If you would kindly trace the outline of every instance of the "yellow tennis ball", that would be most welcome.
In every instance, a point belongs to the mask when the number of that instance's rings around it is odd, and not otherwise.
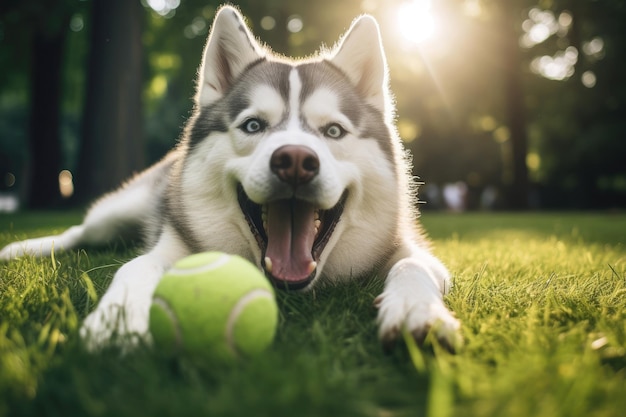
[[[197,359],[229,360],[242,356],[252,356],[266,349],[273,341],[277,325],[278,311],[272,286],[258,268],[241,257],[218,252],[207,252],[189,256],[177,262],[162,278],[155,291],[150,311],[150,329],[155,345],[169,353],[181,353]]]

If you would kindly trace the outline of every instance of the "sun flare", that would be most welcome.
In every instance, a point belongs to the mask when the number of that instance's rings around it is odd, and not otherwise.
[[[399,6],[397,12],[397,27],[402,36],[407,40],[413,43],[420,43],[427,40],[433,36],[436,30],[436,22],[431,9],[431,0],[412,0],[404,3]]]

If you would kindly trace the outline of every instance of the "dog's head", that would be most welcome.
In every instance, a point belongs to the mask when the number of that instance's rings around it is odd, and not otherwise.
[[[184,143],[187,161],[183,180],[190,189],[187,195],[197,193],[199,188],[205,189],[205,207],[221,208],[214,200],[236,201],[237,212],[224,210],[211,221],[224,223],[224,239],[245,239],[247,247],[239,250],[245,256],[251,254],[277,286],[299,289],[308,287],[325,267],[333,275],[358,275],[371,270],[393,246],[401,195],[398,191],[404,174],[403,155],[391,122],[393,111],[387,88],[387,70],[377,23],[368,15],[357,19],[335,49],[310,60],[292,61],[278,58],[258,44],[235,9],[224,6],[216,15],[199,73],[195,112]],[[203,199],[197,197],[186,205],[195,205],[195,214],[202,209]],[[225,231],[238,227],[239,237],[231,236]]]

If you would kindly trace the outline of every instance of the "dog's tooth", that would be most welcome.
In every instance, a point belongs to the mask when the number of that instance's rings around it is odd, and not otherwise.
[[[317,262],[313,261],[312,260],[308,267],[308,274],[310,275],[317,267]]]
[[[267,219],[268,221],[268,206],[266,205],[262,205],[262,212],[261,214],[262,226],[265,232],[267,232],[268,226]]]
[[[320,228],[321,224],[321,220],[317,219],[314,222],[314,226],[318,229]]]
[[[272,273],[272,263],[271,258],[266,256],[264,260],[265,264],[265,268],[267,272]]]

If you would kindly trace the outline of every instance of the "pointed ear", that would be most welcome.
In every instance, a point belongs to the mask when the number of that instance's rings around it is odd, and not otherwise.
[[[265,51],[256,41],[248,29],[241,14],[234,8],[230,6],[223,6],[217,13],[205,48],[204,55],[198,76],[198,88],[196,100],[199,105],[205,106],[210,104],[223,96],[232,85],[235,80],[248,65],[264,57]]]
[[[330,61],[344,72],[367,101],[381,111],[385,111],[386,98],[388,94],[387,85],[387,66],[377,22],[372,16],[364,15],[354,21],[351,27],[342,38],[331,57]]]

